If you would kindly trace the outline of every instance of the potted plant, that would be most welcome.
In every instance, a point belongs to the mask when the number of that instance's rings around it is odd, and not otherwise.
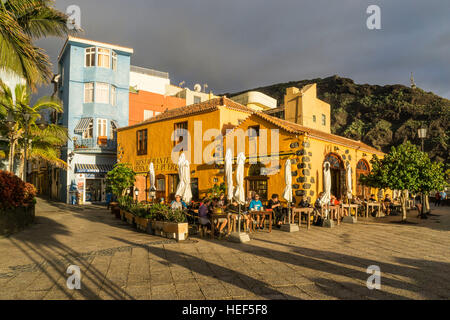
[[[124,214],[121,212],[128,209],[132,201],[131,197],[126,195],[126,190],[134,185],[136,173],[129,167],[125,164],[119,163],[114,166],[113,170],[109,171],[106,176],[106,180],[107,186],[116,197],[119,205],[119,213],[116,209],[114,212],[117,218],[123,218]]]

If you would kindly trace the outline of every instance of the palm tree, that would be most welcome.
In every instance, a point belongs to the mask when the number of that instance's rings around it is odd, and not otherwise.
[[[69,16],[53,8],[53,1],[47,0],[1,0],[0,11],[0,71],[9,71],[24,78],[33,91],[36,89],[36,84],[48,83],[51,79],[52,75],[51,64],[48,57],[43,50],[33,45],[33,40],[48,36],[55,36],[62,37],[70,33],[66,23]]]
[[[27,146],[27,159],[38,159],[45,160],[59,167],[67,167],[66,163],[59,159],[59,147],[65,144],[68,138],[67,129],[63,127],[53,124],[48,125],[45,129],[41,129],[36,122],[42,117],[41,113],[47,110],[52,110],[58,112],[62,112],[63,110],[61,101],[53,97],[42,97],[32,106],[30,106],[31,95],[29,89],[24,85],[17,85],[15,89],[15,101],[13,98],[10,88],[0,81],[0,113],[7,113],[14,121],[14,125],[9,131],[9,171],[13,171],[15,158],[18,153],[21,159],[21,163],[19,171],[22,173],[24,169],[25,158],[23,156],[25,148]],[[32,137],[31,143],[26,146],[26,141],[28,137],[24,137],[27,130],[28,136]],[[30,115],[29,121],[25,120],[24,114]]]

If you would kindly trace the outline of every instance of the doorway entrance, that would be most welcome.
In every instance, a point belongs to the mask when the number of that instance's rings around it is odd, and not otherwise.
[[[338,155],[333,153],[330,153],[325,156],[324,163],[326,162],[330,163],[331,186],[331,194],[337,197],[342,198],[343,192],[343,187],[344,185],[343,180],[345,177],[345,170],[343,162]]]
[[[86,202],[92,202],[90,203],[97,202],[101,202],[102,200],[102,179],[86,179],[86,188],[85,192],[86,196]]]

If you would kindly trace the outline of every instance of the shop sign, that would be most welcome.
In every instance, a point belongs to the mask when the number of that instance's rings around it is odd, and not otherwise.
[[[134,172],[148,172],[150,163],[153,162],[155,171],[176,171],[177,169],[177,164],[176,164],[172,162],[170,157],[167,157],[163,158],[153,158],[139,159],[135,160],[133,167]]]

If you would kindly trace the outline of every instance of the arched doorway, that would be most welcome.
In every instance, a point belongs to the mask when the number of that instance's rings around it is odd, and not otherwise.
[[[248,176],[245,178],[246,182],[246,195],[250,190],[258,194],[262,200],[268,200],[268,177],[260,172],[263,167],[264,169],[264,165],[258,162],[258,163],[250,165],[248,172]]]
[[[330,163],[331,185],[331,194],[337,197],[341,198],[344,191],[345,180],[345,168],[342,160],[338,155],[333,153],[330,153],[325,156],[324,163],[326,162]]]
[[[363,186],[359,180],[362,174],[366,175],[370,173],[370,169],[369,165],[367,161],[363,159],[360,159],[357,164],[356,169],[356,187],[357,195],[359,198],[363,198],[368,197],[370,192],[369,187]]]

